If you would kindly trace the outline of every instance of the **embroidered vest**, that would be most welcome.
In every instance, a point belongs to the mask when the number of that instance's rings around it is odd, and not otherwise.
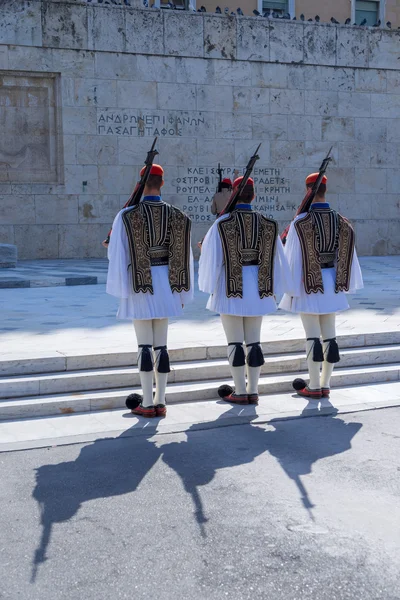
[[[337,261],[336,272],[335,292],[348,291],[350,286],[351,268],[355,244],[355,236],[354,231],[349,221],[332,209],[312,209],[307,215],[295,222],[295,228],[299,237],[301,248],[305,290],[307,294],[324,292],[321,264]]]
[[[139,204],[123,213],[122,218],[127,233],[131,260],[133,291],[154,293],[151,272],[151,266],[162,265],[168,265],[170,287],[173,292],[190,291],[190,243],[191,221],[185,214],[175,207],[163,202],[145,202],[139,202]]]
[[[273,267],[278,230],[278,226],[276,222],[250,210],[237,209],[232,212],[228,218],[219,222],[218,227],[223,249],[226,280],[226,294],[228,298],[235,297],[243,298],[243,288],[242,267],[248,265],[258,265],[258,285],[260,298],[268,297],[273,295]]]

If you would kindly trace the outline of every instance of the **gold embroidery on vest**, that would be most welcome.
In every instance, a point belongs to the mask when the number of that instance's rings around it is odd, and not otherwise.
[[[349,291],[350,286],[351,270],[355,244],[355,236],[353,228],[345,218],[339,215],[339,240],[338,251],[337,268],[335,288],[336,293],[343,291]]]
[[[300,219],[295,222],[295,228],[298,234],[302,253],[304,287],[307,294],[316,293],[319,291],[323,293],[324,289],[323,284],[321,268],[319,260],[319,256],[316,247],[316,238],[311,215],[307,214],[308,215]]]

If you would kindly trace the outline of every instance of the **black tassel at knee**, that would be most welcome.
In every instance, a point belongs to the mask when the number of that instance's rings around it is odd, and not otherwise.
[[[139,370],[143,372],[151,372],[153,369],[153,364],[151,351],[152,345],[138,345],[141,350],[138,361],[139,365]]]
[[[162,346],[156,347],[153,349],[156,351],[160,351],[158,356],[157,363],[157,371],[160,373],[168,373],[171,371],[170,367],[170,363],[169,356],[166,345]]]
[[[247,344],[246,347],[251,348],[247,355],[247,362],[248,366],[253,367],[258,367],[262,366],[265,362],[264,357],[260,343],[261,342],[254,342],[256,343]]]
[[[228,346],[235,346],[234,351],[233,349],[234,355],[232,365],[234,367],[244,366],[245,364],[245,355],[242,343],[229,343]]]
[[[324,343],[329,343],[329,345],[326,351],[326,361],[333,364],[339,362],[340,360],[339,350],[336,338],[333,338],[324,340],[323,339]]]
[[[307,341],[313,341],[314,343],[312,348],[313,354],[313,361],[316,362],[323,362],[324,358],[323,354],[323,350],[321,342],[319,338],[307,338]]]

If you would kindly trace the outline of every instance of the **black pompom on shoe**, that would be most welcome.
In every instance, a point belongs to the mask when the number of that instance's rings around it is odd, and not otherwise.
[[[125,402],[126,406],[129,410],[133,410],[137,408],[141,403],[143,399],[142,396],[136,393],[132,393],[127,397]]]
[[[292,383],[294,390],[299,391],[305,388],[307,385],[304,379],[300,378],[296,378]]]
[[[220,398],[225,398],[234,392],[234,388],[232,388],[232,386],[226,384],[222,384],[218,389],[218,394]]]

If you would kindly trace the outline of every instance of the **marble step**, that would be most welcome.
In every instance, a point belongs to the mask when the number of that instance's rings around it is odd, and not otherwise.
[[[36,395],[40,396],[53,394],[101,390],[116,388],[135,387],[141,385],[137,366],[94,369],[54,373],[0,378],[0,399],[8,399]],[[169,378],[169,383],[191,382],[230,376],[228,361],[226,357],[222,359],[195,360],[172,363]],[[400,362],[400,345],[390,345],[342,349],[340,367],[365,366]],[[304,351],[300,353],[291,353],[265,356],[265,363],[262,369],[262,375],[295,372],[307,370]]]
[[[0,377],[8,377],[33,374],[66,372],[82,370],[107,368],[128,367],[137,364],[137,352],[101,352],[95,353],[91,351],[55,351],[52,356],[44,355],[38,347],[37,356],[32,356],[32,352],[25,354],[21,345],[21,356],[8,355],[4,348],[0,362]],[[338,342],[341,349],[400,344],[400,331],[380,332],[365,334],[353,334],[338,336]],[[170,349],[171,362],[216,359],[224,359],[226,355],[226,345],[219,346],[200,346],[174,349]],[[263,350],[266,355],[285,354],[289,352],[304,352],[304,338],[274,340],[273,342],[262,342]]]
[[[0,420],[25,418],[115,409],[124,407],[126,396],[133,392],[140,392],[139,388],[130,387],[100,391],[89,391],[64,394],[57,394],[42,396],[33,396],[8,400],[0,401]],[[400,364],[391,364],[356,367],[338,367],[334,370],[331,383],[333,388],[354,385],[372,384],[400,380]],[[217,390],[220,385],[224,383],[234,384],[229,378],[217,378],[219,379],[186,383],[171,383],[167,389],[167,402],[171,404],[210,400],[218,400]],[[306,372],[264,375],[260,378],[259,389],[260,394],[294,393],[292,386],[292,382],[295,377],[307,377]]]

